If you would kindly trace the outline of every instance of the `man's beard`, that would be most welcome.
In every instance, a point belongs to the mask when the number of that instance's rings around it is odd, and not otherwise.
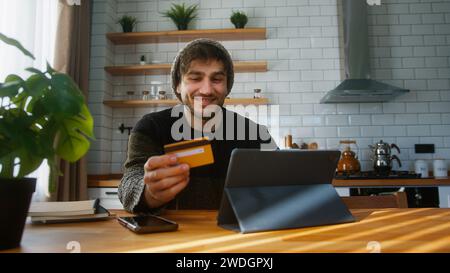
[[[221,105],[214,103],[206,105],[204,109],[202,105],[202,100],[199,100],[194,98],[194,99],[189,101],[185,100],[189,103],[184,103],[189,109],[191,113],[196,118],[198,118],[204,121],[207,121],[211,119],[215,116],[215,112],[224,104]],[[209,98],[213,101],[217,101],[217,97],[211,97]],[[193,104],[190,103],[192,100]],[[197,111],[194,109],[198,109]]]

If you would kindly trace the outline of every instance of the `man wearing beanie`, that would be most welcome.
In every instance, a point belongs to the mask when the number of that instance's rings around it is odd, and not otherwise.
[[[163,208],[174,209],[218,209],[223,191],[224,183],[231,153],[234,148],[261,148],[262,143],[276,148],[266,128],[255,123],[244,117],[223,108],[225,99],[232,89],[234,78],[233,63],[227,50],[218,42],[207,39],[199,39],[189,43],[185,48],[180,51],[174,60],[171,72],[173,90],[181,103],[169,109],[145,115],[134,127],[129,138],[127,159],[124,165],[125,169],[119,188],[119,198],[126,210],[135,213],[159,213]],[[214,136],[210,139],[215,163],[190,169],[187,164],[179,164],[176,156],[164,155],[164,145],[193,138],[185,136],[210,136]],[[189,126],[183,127],[182,138],[173,127],[180,121]],[[207,113],[207,109],[213,108],[221,110],[221,115]],[[257,128],[257,137],[250,137],[249,128]],[[208,129],[206,124],[215,118],[215,125]],[[215,132],[221,132],[222,137],[214,138]],[[234,124],[234,128],[228,128],[225,124]],[[238,128],[237,124],[246,124]]]

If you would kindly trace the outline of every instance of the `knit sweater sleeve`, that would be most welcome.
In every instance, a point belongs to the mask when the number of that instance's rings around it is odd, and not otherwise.
[[[137,131],[133,131],[130,135],[128,145],[127,159],[124,165],[124,173],[118,189],[118,195],[121,202],[126,210],[133,213],[144,212],[156,213],[162,208],[150,209],[146,206],[143,193],[145,188],[144,179],[144,165],[149,157],[163,154],[162,149],[160,144],[156,140],[141,132]]]

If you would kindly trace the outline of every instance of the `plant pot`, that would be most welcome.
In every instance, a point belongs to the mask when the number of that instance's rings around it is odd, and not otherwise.
[[[125,33],[132,32],[133,30],[133,25],[122,25],[123,32]]]
[[[0,249],[7,249],[19,247],[21,241],[24,228],[32,196],[35,190],[36,182],[36,178],[6,179],[0,178],[0,214],[1,218],[0,225]]]
[[[235,23],[234,25],[236,29],[243,29],[245,27],[245,23]]]
[[[178,30],[187,30],[188,26],[187,24],[178,24],[177,27]]]

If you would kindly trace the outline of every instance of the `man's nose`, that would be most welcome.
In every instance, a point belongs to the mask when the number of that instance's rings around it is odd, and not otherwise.
[[[213,93],[213,88],[212,83],[209,79],[205,79],[202,83],[201,88],[200,86],[199,92],[203,95],[209,95]]]

